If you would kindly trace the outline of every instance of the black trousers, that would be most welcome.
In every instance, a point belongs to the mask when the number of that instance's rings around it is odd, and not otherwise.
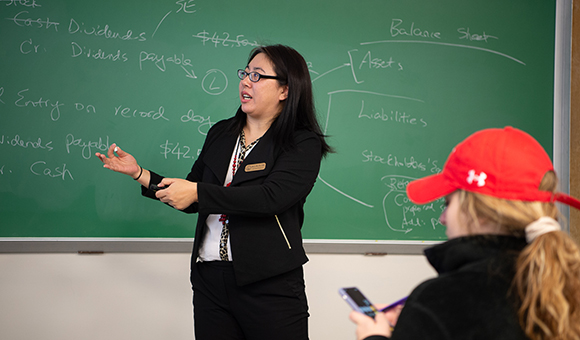
[[[194,292],[193,296],[195,340],[308,340],[308,319],[309,315],[302,267],[275,277],[240,287],[236,285],[232,262],[197,262],[191,274],[191,280]]]

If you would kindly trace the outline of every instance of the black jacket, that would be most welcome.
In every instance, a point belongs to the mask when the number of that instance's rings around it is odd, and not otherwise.
[[[295,148],[288,151],[282,150],[274,145],[271,130],[267,131],[249,154],[234,176],[230,187],[223,186],[227,171],[231,171],[229,164],[238,136],[229,132],[231,119],[216,123],[209,131],[201,152],[186,179],[198,183],[198,202],[183,211],[198,214],[192,258],[192,269],[206,230],[205,221],[209,214],[227,214],[229,218],[230,242],[237,285],[244,285],[284,273],[303,265],[308,260],[303,248],[301,230],[304,219],[303,205],[314,184],[319,171],[322,154],[320,138],[312,132],[302,130],[294,133]],[[152,172],[151,183],[159,183],[162,177]],[[143,188],[143,195],[150,197],[155,197],[153,192]]]
[[[440,275],[436,278],[426,281],[413,290],[403,309],[391,338],[392,340],[407,339],[438,340],[503,339],[510,340],[527,339],[518,322],[516,297],[511,292],[511,286],[515,271],[515,262],[519,253],[526,245],[525,239],[503,236],[471,236],[454,239],[426,250],[427,259]],[[370,337],[366,340],[383,339],[385,337]]]

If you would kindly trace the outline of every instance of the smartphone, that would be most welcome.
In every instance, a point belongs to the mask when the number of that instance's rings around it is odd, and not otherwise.
[[[354,287],[349,287],[347,288],[340,288],[339,293],[346,302],[355,310],[359,312],[374,318],[377,311],[376,309],[370,302],[362,293],[358,288]]]

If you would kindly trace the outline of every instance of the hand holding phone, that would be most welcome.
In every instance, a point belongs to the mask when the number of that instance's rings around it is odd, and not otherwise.
[[[151,184],[149,188],[151,190],[156,192],[160,190],[166,189],[169,186],[165,186],[161,187],[156,184]]]
[[[370,317],[374,318],[377,310],[363,294],[356,287],[340,288],[339,293],[346,302],[355,310]]]

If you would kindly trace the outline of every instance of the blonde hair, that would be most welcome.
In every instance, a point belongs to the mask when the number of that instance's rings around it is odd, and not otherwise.
[[[513,291],[519,298],[520,304],[518,314],[521,327],[529,338],[533,340],[557,339],[562,340],[580,339],[580,251],[575,242],[565,232],[550,232],[538,237],[525,247],[517,259],[515,275],[512,286]],[[465,191],[459,191],[460,208],[466,215],[468,220],[467,227],[471,232],[483,223],[497,226],[497,232],[521,237],[525,237],[525,227],[541,217],[546,216],[557,219],[559,213],[554,203],[548,203],[506,200]],[[540,190],[556,192],[557,178],[553,172],[548,172],[540,184]]]

